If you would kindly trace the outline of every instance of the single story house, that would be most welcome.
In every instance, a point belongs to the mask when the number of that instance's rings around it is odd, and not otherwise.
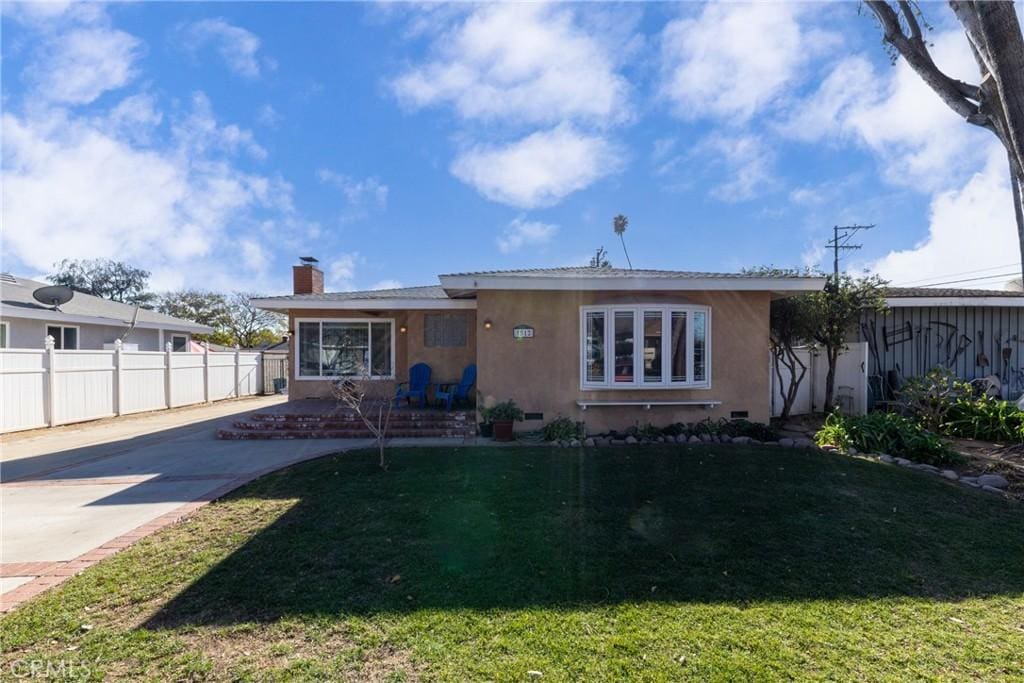
[[[769,420],[769,311],[771,299],[822,289],[824,278],[578,267],[443,274],[438,285],[362,292],[324,292],[322,271],[310,263],[293,266],[293,294],[253,299],[254,306],[288,315],[291,349],[290,398],[329,397],[331,382],[342,376],[366,377],[393,384],[407,379],[409,366],[423,361],[432,367],[432,382],[458,381],[466,365],[477,364],[477,388],[486,405],[513,398],[527,414],[527,427],[533,428],[560,415],[585,421],[591,431],[641,424],[740,417],[762,422]]]
[[[889,400],[894,390],[907,378],[922,375],[936,366],[948,367],[963,381],[993,376],[1000,382],[1003,398],[1016,399],[1024,390],[1024,292],[1002,290],[892,287],[886,289],[887,311],[864,311],[854,340],[868,342],[868,373],[874,397]]]
[[[208,334],[214,331],[210,327],[146,309],[139,309],[134,328],[125,336],[136,313],[135,305],[116,302],[75,291],[71,300],[55,309],[36,300],[33,296],[34,291],[49,284],[16,277],[3,272],[0,276],[0,348],[43,348],[46,336],[53,336],[56,349],[76,350],[96,350],[110,348],[114,341],[123,338],[124,344],[141,351],[162,351],[169,341],[174,351],[188,351],[192,334]]]

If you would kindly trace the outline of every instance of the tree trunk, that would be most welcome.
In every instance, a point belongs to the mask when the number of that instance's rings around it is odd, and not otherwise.
[[[1012,155],[1009,160],[1010,166],[1010,180],[1019,245],[1019,248],[1022,261],[1022,271],[1024,271],[1024,174],[1018,172],[1014,165]],[[1024,272],[1022,272],[1022,284],[1024,284]]]
[[[829,346],[826,351],[828,366],[823,407],[823,412],[827,414],[831,412],[833,408],[836,369],[838,357],[838,349],[834,349]]]

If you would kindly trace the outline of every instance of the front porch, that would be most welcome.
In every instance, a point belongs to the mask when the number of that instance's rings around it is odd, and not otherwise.
[[[234,422],[232,427],[218,430],[218,439],[294,439],[327,438],[371,438],[372,435],[355,412],[330,399],[298,399],[279,404],[253,414],[246,419]],[[404,403],[392,409],[387,436],[391,438],[441,438],[464,439],[476,436],[475,408],[448,410],[439,407],[410,405]]]

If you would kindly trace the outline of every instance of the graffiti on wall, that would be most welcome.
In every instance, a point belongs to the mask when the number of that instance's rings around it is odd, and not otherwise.
[[[859,338],[867,343],[871,374],[882,378],[883,384],[892,385],[894,373],[897,381],[920,375],[937,366],[948,368],[964,381],[993,375],[998,378],[1007,397],[1015,397],[1024,392],[1024,327],[1020,309],[1006,308],[997,309],[959,308],[911,308],[892,309],[885,313],[865,313],[860,325]]]

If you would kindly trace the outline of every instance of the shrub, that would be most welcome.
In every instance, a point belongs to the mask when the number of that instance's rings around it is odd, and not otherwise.
[[[745,436],[762,441],[770,441],[777,440],[778,436],[777,432],[770,426],[741,419],[733,419],[721,418],[717,420],[706,419],[699,422],[690,424],[682,423],[675,423],[662,429],[661,433],[668,436],[709,434],[710,435]]]
[[[950,369],[943,367],[935,367],[922,376],[910,378],[900,390],[900,399],[909,414],[915,417],[929,430],[940,431],[947,415],[957,401],[971,396],[971,388],[969,384],[959,380]]]
[[[816,435],[815,439],[818,445],[829,445],[844,449],[852,447],[864,452],[881,452],[935,465],[952,464],[960,462],[962,458],[945,443],[939,435],[927,429],[913,419],[893,413],[877,412],[862,416],[846,416],[834,411],[827,418],[822,428]]]
[[[580,435],[580,430],[578,424],[566,417],[559,417],[544,425],[543,430],[542,429],[544,441],[554,441],[578,439]]]
[[[946,419],[942,430],[949,435],[993,441],[1010,441],[1024,443],[1024,412],[1013,403],[985,396],[975,399],[962,398],[954,403],[946,414]]]
[[[640,439],[654,440],[656,438],[665,434],[664,430],[649,423],[641,427],[636,425],[629,428],[626,433]]]
[[[524,417],[524,413],[515,402],[511,399],[494,405],[487,410],[487,415],[491,423],[497,422],[522,421]]]

